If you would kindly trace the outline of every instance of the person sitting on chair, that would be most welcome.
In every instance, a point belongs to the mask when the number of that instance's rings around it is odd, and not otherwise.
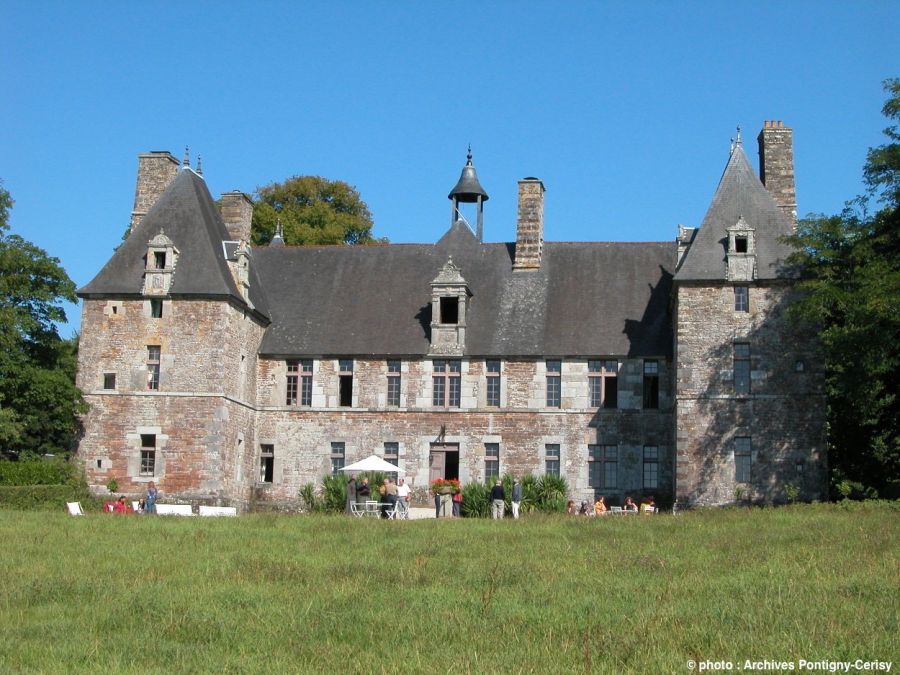
[[[131,508],[127,503],[125,496],[123,494],[116,502],[114,506],[114,513],[121,514],[127,514],[133,512]]]
[[[598,516],[606,515],[607,512],[607,508],[605,504],[605,500],[603,496],[598,496],[596,501],[594,505],[594,514]]]
[[[636,512],[638,511],[638,507],[633,500],[629,495],[625,500],[623,510],[627,511]]]

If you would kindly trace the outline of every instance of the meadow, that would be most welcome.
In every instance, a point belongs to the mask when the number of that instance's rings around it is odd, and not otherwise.
[[[763,660],[882,660],[900,669],[898,618],[900,611],[900,508],[885,502],[698,511],[683,514],[614,518],[531,516],[518,521],[463,520],[377,521],[328,516],[247,515],[232,519],[90,515],[76,519],[59,512],[0,511],[0,672],[95,673],[330,673],[690,673],[688,662]]]

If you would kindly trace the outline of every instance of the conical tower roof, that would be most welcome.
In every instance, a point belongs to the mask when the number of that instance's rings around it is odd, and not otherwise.
[[[725,280],[728,229],[741,219],[755,231],[758,279],[770,279],[792,276],[786,265],[786,259],[794,250],[780,239],[793,233],[793,223],[777,204],[771,194],[760,181],[749,162],[738,138],[704,219],[675,276],[675,281],[704,280]]]

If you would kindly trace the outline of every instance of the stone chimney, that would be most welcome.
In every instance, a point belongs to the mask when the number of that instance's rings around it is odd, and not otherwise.
[[[231,240],[249,242],[251,233],[252,203],[250,197],[242,192],[236,190],[221,195],[221,215]]]
[[[176,176],[180,165],[177,159],[167,151],[154,151],[140,154],[134,206],[132,213],[130,231],[134,230]]]
[[[792,134],[792,129],[784,126],[783,121],[766,121],[758,137],[760,165],[760,179],[782,210],[789,215],[792,221],[796,222],[797,213]]]
[[[543,196],[545,189],[542,181],[533,177],[528,177],[518,182],[518,202],[517,237],[515,249],[513,270],[534,270],[539,269],[541,260],[543,244]]]

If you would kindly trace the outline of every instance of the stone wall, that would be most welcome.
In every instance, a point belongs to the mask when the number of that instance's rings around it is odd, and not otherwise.
[[[750,312],[735,312],[732,285],[703,286],[682,284],[677,288],[676,325],[676,495],[680,502],[703,504],[722,504],[741,499],[764,501],[785,500],[784,486],[789,483],[801,487],[804,499],[825,496],[824,371],[814,351],[815,337],[800,330],[786,315],[795,293],[784,283],[750,285]],[[738,393],[735,386],[734,343],[748,344],[750,353],[750,393]],[[751,438],[751,481],[738,483],[735,468],[735,438]]]

